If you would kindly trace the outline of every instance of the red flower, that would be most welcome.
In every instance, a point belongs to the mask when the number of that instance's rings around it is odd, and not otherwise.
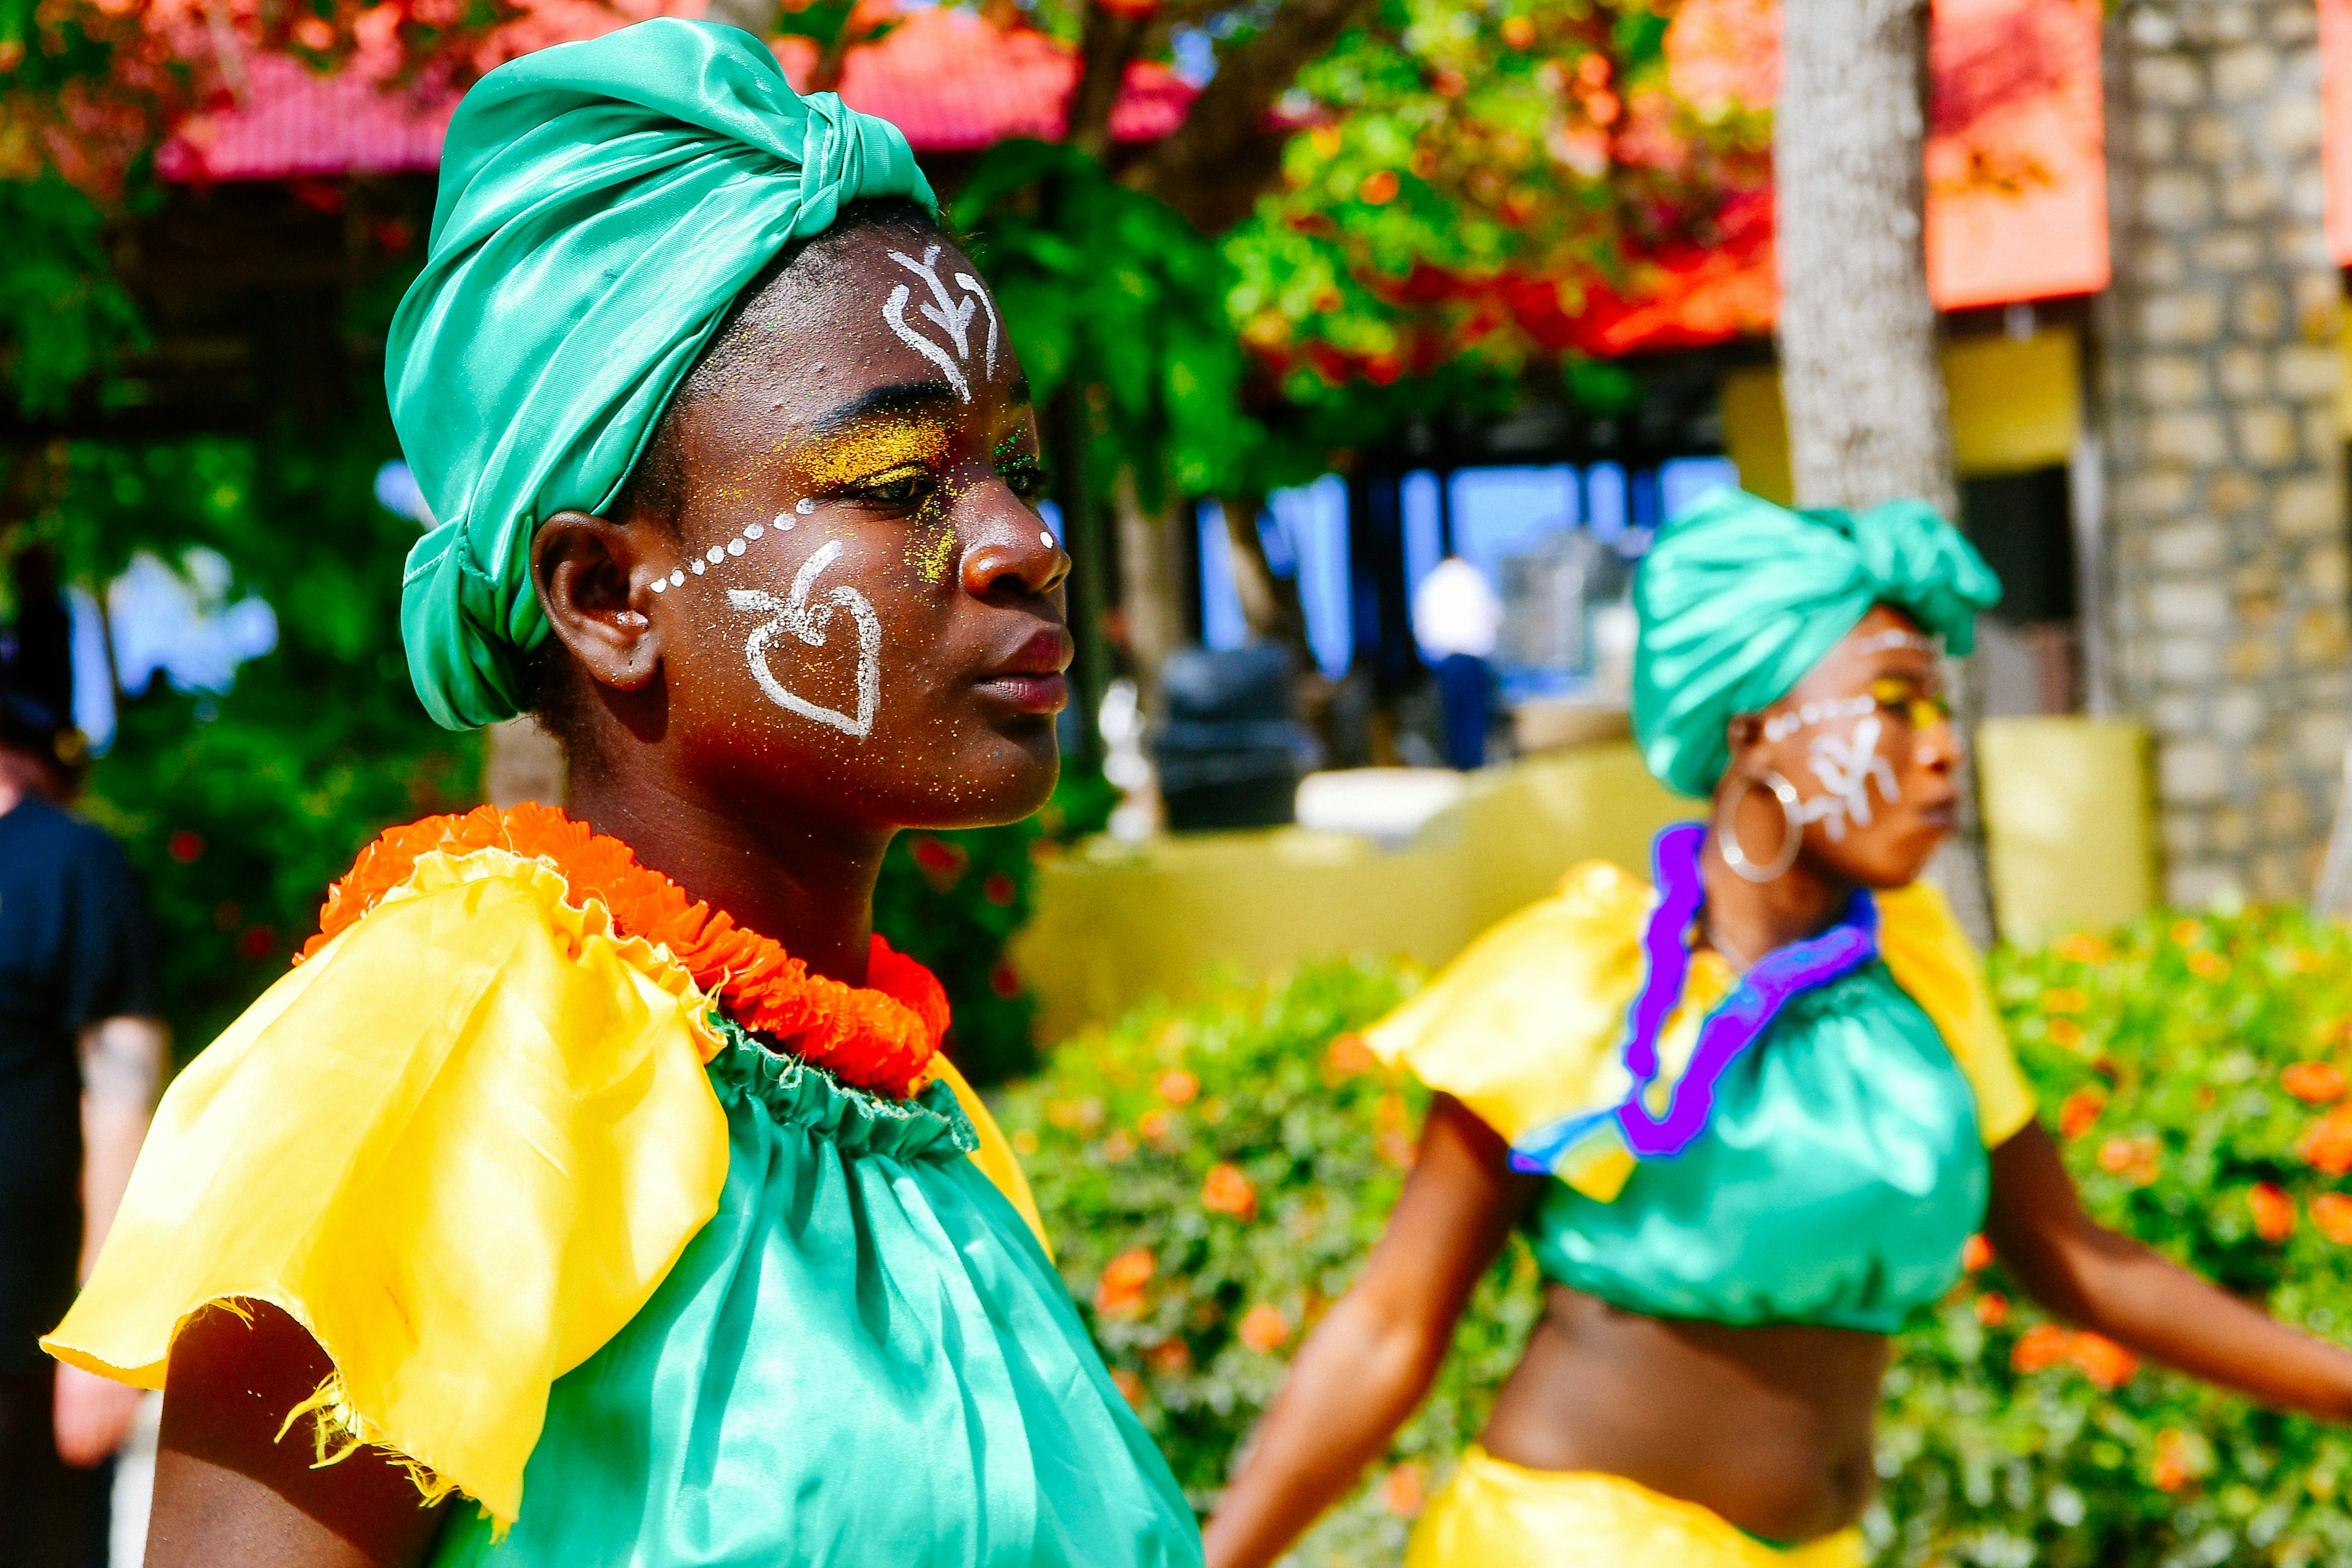
[[[1994,1259],[1994,1251],[1988,1238],[1980,1234],[1970,1235],[1964,1246],[1962,1258],[1964,1270],[1972,1273],[1985,1267]]]
[[[2104,1109],[2105,1100],[2102,1096],[2089,1090],[2078,1090],[2066,1098],[2062,1103],[2059,1121],[2062,1136],[2070,1140],[2083,1135],[2095,1123]]]
[[[1016,886],[1011,878],[1001,870],[989,874],[982,881],[982,896],[989,903],[1000,907],[1009,907],[1014,902],[1017,893]]]
[[[167,842],[166,852],[173,860],[183,865],[192,864],[203,855],[205,846],[204,838],[193,830],[183,829],[173,834]]]
[[[1982,1324],[1990,1328],[1999,1328],[2007,1321],[2010,1312],[2010,1304],[2005,1296],[1996,1292],[1987,1292],[1977,1297],[1974,1305],[1975,1313]]]
[[[970,856],[963,849],[932,835],[923,835],[913,840],[909,853],[918,868],[936,892],[945,893],[955,884],[969,867]]]

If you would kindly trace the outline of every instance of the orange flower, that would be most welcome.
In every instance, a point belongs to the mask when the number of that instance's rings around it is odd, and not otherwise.
[[[1257,1213],[1257,1195],[1253,1184],[1238,1168],[1229,1163],[1221,1163],[1212,1167],[1204,1183],[1201,1198],[1202,1205],[1212,1212],[1228,1214],[1246,1223],[1255,1219]]]
[[[1367,175],[1360,183],[1358,191],[1358,197],[1367,205],[1382,205],[1394,199],[1400,190],[1400,182],[1397,174],[1391,170],[1382,169]]]
[[[1174,1122],[1171,1113],[1166,1110],[1156,1108],[1144,1113],[1138,1121],[1137,1131],[1145,1141],[1156,1142],[1166,1135]]]
[[[2200,978],[2217,982],[2227,977],[2231,971],[2231,964],[2223,955],[2205,950],[2197,950],[2189,952],[2186,960],[2187,966]]]
[[[2080,1045],[2084,1037],[2084,1032],[2081,1025],[2067,1017],[2058,1016],[2048,1019],[2045,1026],[2045,1033],[2051,1041],[2063,1048],[2071,1049]]]
[[[1339,1037],[1332,1041],[1327,1055],[1328,1065],[1335,1073],[1344,1076],[1353,1075],[1370,1068],[1375,1058],[1370,1047],[1360,1035],[1347,1034]]]
[[[1532,47],[1537,40],[1537,27],[1532,18],[1523,15],[1508,16],[1502,24],[1499,30],[1504,41],[1513,49],[1525,50]]]
[[[2042,998],[2042,1008],[2048,1014],[2079,1014],[2087,1010],[2089,999],[2082,990],[2072,987],[2060,987],[2048,990]]]
[[[2007,1321],[2010,1312],[2010,1304],[2005,1296],[1996,1292],[1986,1292],[1976,1298],[1974,1304],[1975,1312],[1981,1324],[1989,1328],[1999,1328]]]
[[[1172,1105],[1181,1107],[1189,1103],[1197,1097],[1200,1088],[1199,1080],[1193,1074],[1181,1069],[1175,1069],[1163,1074],[1157,1082],[1157,1089],[1161,1098]]]
[[[2201,923],[2192,919],[2184,918],[2175,922],[2169,929],[2170,939],[2178,946],[2187,947],[2200,940],[2205,932]]]
[[[1964,1270],[1971,1273],[1990,1264],[1994,1259],[1994,1251],[1989,1240],[1981,1234],[1970,1235],[1964,1246],[1962,1258]]]
[[[1110,1375],[1115,1386],[1132,1409],[1139,1413],[1144,1409],[1148,1397],[1148,1392],[1141,1379],[1127,1368],[1116,1368],[1111,1370]]]
[[[1152,1347],[1145,1352],[1147,1361],[1155,1372],[1163,1375],[1180,1375],[1190,1371],[1193,1363],[1188,1344],[1181,1338],[1172,1338]]]
[[[2058,956],[2070,962],[2084,963],[2099,963],[2106,962],[2113,955],[2105,941],[2095,935],[2077,933],[2062,938],[2053,949]]]
[[[1384,1478],[1381,1488],[1382,1505],[1388,1512],[1401,1518],[1410,1519],[1417,1517],[1424,1507],[1424,1492],[1419,1466],[1406,1462],[1396,1467]]]
[[[2137,1357],[2123,1346],[2095,1333],[2078,1332],[2074,1335],[2070,1357],[2095,1384],[2104,1390],[2111,1390],[2128,1381],[2135,1373],[2138,1364]]]
[[[2147,1185],[2156,1180],[2159,1170],[2160,1145],[2153,1136],[2111,1138],[2102,1145],[2098,1156],[2099,1167],[2110,1173],[2125,1176],[2137,1185]]]
[[[2069,1359],[2073,1338],[2072,1332],[2053,1323],[2030,1327],[2012,1348],[2011,1361],[2013,1369],[2021,1373],[2033,1373]]]
[[[2311,1206],[2311,1216],[2316,1227],[2330,1240],[2341,1245],[2352,1245],[2352,1198],[2337,1193],[2327,1193],[2314,1198]]]
[[[1272,1305],[1262,1303],[1250,1309],[1240,1324],[1239,1336],[1245,1347],[1261,1353],[1270,1352],[1286,1342],[1290,1332],[1290,1324],[1283,1313]]]
[[[2061,1135],[2070,1140],[2084,1135],[2096,1121],[2104,1108],[2105,1098],[2090,1090],[2079,1090],[2066,1097],[2062,1104],[2059,1119]]]
[[[1149,1248],[1139,1247],[1119,1255],[1106,1267],[1097,1287],[1095,1300],[1097,1312],[1107,1317],[1129,1317],[1140,1314],[1145,1303],[1145,1289],[1156,1271],[1156,1259]]]
[[[2352,1106],[2339,1106],[2309,1125],[2296,1143],[2296,1154],[2309,1164],[2326,1174],[2339,1176],[2352,1171]]]
[[[2164,1491],[2175,1491],[2187,1485],[2192,1477],[2189,1460],[2189,1446],[2186,1436],[2179,1430],[2168,1428],[2158,1434],[2151,1474],[2154,1486]]]
[[[2290,1065],[2281,1075],[2282,1087],[2293,1097],[2307,1104],[2317,1105],[2329,1103],[2344,1097],[2347,1088],[2347,1077],[2340,1068],[2330,1063],[2319,1061],[2305,1061]]]
[[[868,987],[854,987],[812,973],[774,941],[736,925],[730,915],[689,900],[676,882],[637,863],[633,850],[555,810],[526,803],[504,812],[487,805],[463,816],[438,816],[389,830],[362,851],[350,872],[331,889],[320,915],[320,930],[301,951],[305,960],[412,878],[418,858],[436,851],[457,858],[491,847],[547,863],[565,880],[568,904],[586,911],[600,906],[616,931],[663,949],[746,1030],[777,1037],[796,1055],[859,1087],[903,1098],[926,1074],[950,1019],[945,994],[929,972],[875,935],[869,955]]]
[[[2296,1222],[2295,1205],[2292,1197],[2274,1184],[2256,1184],[2249,1192],[2248,1198],[2257,1235],[2264,1240],[2275,1243],[2285,1240],[2293,1232]]]

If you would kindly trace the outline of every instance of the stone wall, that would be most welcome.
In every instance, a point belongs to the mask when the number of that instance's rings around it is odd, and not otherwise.
[[[2194,904],[2233,890],[2256,899],[2307,898],[2322,851],[2352,727],[2352,586],[2348,586],[2344,441],[2337,411],[2343,283],[2323,240],[2318,46],[2314,0],[2128,0],[2112,17],[2105,40],[2115,288],[2101,304],[2096,400],[2106,466],[2102,608],[2112,698],[2155,730],[2167,897]]]

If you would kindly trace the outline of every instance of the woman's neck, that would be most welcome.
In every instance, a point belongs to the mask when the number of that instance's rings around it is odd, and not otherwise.
[[[1738,875],[1723,858],[1716,836],[1710,832],[1700,858],[1705,900],[1702,922],[1706,941],[1737,969],[1744,970],[1779,948],[1819,934],[1836,921],[1844,911],[1853,890],[1853,884],[1821,874],[1801,859],[1788,871],[1768,882],[1757,883]]]
[[[593,771],[573,775],[566,812],[595,831],[619,839],[634,849],[640,863],[678,883],[690,897],[728,913],[738,924],[775,941],[814,973],[852,984],[866,984],[871,941],[873,895],[882,857],[893,835],[887,831],[844,829],[795,812],[787,822],[754,824],[641,770],[625,775]]]

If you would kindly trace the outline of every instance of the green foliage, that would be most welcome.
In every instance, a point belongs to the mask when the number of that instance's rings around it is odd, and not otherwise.
[[[417,531],[372,500],[374,468],[397,449],[381,411],[334,433],[253,441],[207,437],[160,444],[59,442],[30,459],[38,505],[17,539],[44,540],[58,548],[69,580],[95,586],[120,572],[134,551],[151,551],[173,565],[191,545],[216,550],[234,568],[233,598],[257,592],[278,612],[278,649],[241,668],[233,689],[221,698],[173,691],[160,676],[147,693],[122,702],[115,748],[96,768],[81,807],[121,838],[145,880],[160,930],[166,1004],[182,1050],[197,1050],[283,971],[291,949],[312,930],[327,884],[348,868],[358,847],[392,823],[474,804],[478,773],[478,742],[439,731],[415,703],[400,654],[396,614],[401,563]]]
[[[1205,1510],[1223,1483],[1231,1454],[1271,1397],[1302,1334],[1347,1287],[1398,1194],[1426,1095],[1410,1078],[1378,1068],[1348,1035],[1393,1007],[1412,982],[1382,965],[1325,963],[1268,986],[1225,985],[1199,1004],[1146,1005],[1105,1032],[1063,1045],[1045,1075],[1010,1093],[999,1113],[1031,1175],[1065,1277],[1113,1368],[1195,1506]],[[1389,1504],[1414,1497],[1475,1433],[1533,1321],[1537,1284],[1531,1258],[1517,1245],[1479,1290],[1432,1398],[1400,1434],[1389,1461],[1309,1538],[1299,1562],[1394,1563],[1408,1525]]]
[[[0,252],[0,379],[12,387],[18,411],[30,417],[63,413],[75,389],[91,376],[112,367],[125,351],[142,345],[144,331],[132,300],[115,277],[103,243],[103,216],[89,197],[53,174],[29,180],[0,179],[0,232],[12,237]]]
[[[1346,1288],[1392,1205],[1425,1096],[1347,1037],[1391,1006],[1412,982],[1379,966],[1323,965],[1267,986],[1229,985],[1194,1005],[1154,1005],[1057,1049],[1043,1076],[1009,1095],[1002,1115],[1031,1172],[1065,1274],[1116,1372],[1198,1507],[1210,1504],[1305,1330]],[[2044,1111],[2095,1215],[2320,1335],[2352,1333],[2352,1112],[2342,1097],[2352,1059],[2352,929],[2280,910],[2226,917],[2155,917],[2105,938],[2073,937],[2042,952],[1999,954],[1991,968],[1996,997]],[[2352,1562],[2352,1436],[2137,1364],[2116,1347],[2074,1336],[2029,1307],[1994,1263],[1916,1319],[1899,1342],[1880,1429],[1884,1494],[1864,1524],[1885,1568],[2224,1563],[2274,1568]],[[1357,1494],[1303,1543],[1297,1563],[1393,1564],[1413,1499],[1435,1486],[1477,1426],[1533,1321],[1538,1285],[1525,1248],[1515,1242],[1467,1313],[1437,1390]],[[1231,1164],[1255,1198],[1254,1218],[1203,1204],[1217,1166]],[[1280,1313],[1280,1343],[1253,1350],[1242,1327],[1259,1308]]]
[[[1132,474],[1145,505],[1155,505],[1169,482],[1187,493],[1218,493],[1233,488],[1262,434],[1241,410],[1242,354],[1223,310],[1230,275],[1220,254],[1161,202],[1116,184],[1093,159],[1075,148],[1018,139],[990,149],[961,187],[952,210],[953,223],[969,234],[1041,406],[1069,384],[1081,389],[1097,434],[1090,447],[1095,493],[1104,493],[1122,468]]]
[[[930,967],[950,995],[953,1017],[947,1046],[968,1079],[983,1086],[1034,1071],[1037,1064],[1031,1031],[1034,1002],[1004,950],[1031,914],[1034,861],[1104,826],[1118,795],[1096,770],[1066,772],[1043,811],[1019,823],[989,828],[900,834],[887,855],[876,889],[876,925],[895,945]]]
[[[2352,1161],[2347,1114],[2328,1119],[2352,1046],[2352,931],[2291,910],[2263,910],[2228,918],[2154,917],[2103,939],[2074,937],[2042,953],[2000,955],[1993,964],[1995,993],[2022,1059],[2093,1214],[2292,1321],[2338,1339],[2352,1332],[2352,1211],[2340,1174]],[[2309,1420],[2270,1413],[2169,1373],[2142,1369],[2107,1394],[2076,1363],[2113,1373],[2112,1357],[2064,1357],[2064,1335],[2015,1300],[2014,1287],[1996,1265],[1912,1330],[1892,1379],[1881,1444],[1887,1496],[1872,1522],[1882,1562],[1905,1564],[2027,1563],[2063,1568],[2114,1563],[2300,1564],[2352,1561],[2352,1528],[2340,1496],[2352,1474],[2352,1436]]]

